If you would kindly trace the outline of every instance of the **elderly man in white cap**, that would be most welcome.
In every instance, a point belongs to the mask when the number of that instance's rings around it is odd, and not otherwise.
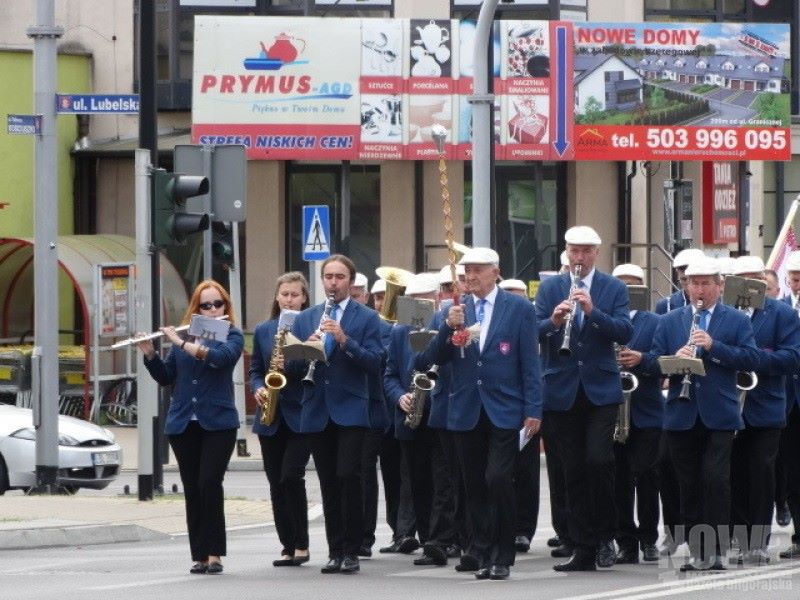
[[[570,265],[566,250],[561,252],[559,259],[560,261],[560,266],[559,273],[568,273],[570,270]]]
[[[671,375],[665,409],[664,426],[680,489],[680,505],[684,517],[691,558],[680,570],[687,571],[724,570],[723,557],[728,549],[731,493],[730,478],[732,442],[735,432],[742,427],[736,384],[736,372],[753,370],[761,358],[761,352],[756,348],[750,320],[746,314],[720,302],[722,285],[718,262],[711,258],[691,262],[685,272],[688,282],[689,305],[663,315],[656,330],[652,350],[645,359],[646,367],[653,370],[660,368],[657,359],[661,356],[697,357],[702,359],[706,376],[691,375],[688,398],[682,397],[684,375]]]
[[[497,284],[500,288],[525,298],[528,298],[527,289],[527,285],[522,280],[510,278],[512,279],[504,279]]]
[[[372,296],[374,309],[379,313],[381,312],[385,298],[386,286],[385,280],[378,278],[373,284],[370,290]]]
[[[448,428],[455,432],[456,450],[463,466],[467,509],[473,530],[472,545],[468,552],[478,560],[475,577],[479,579],[507,579],[515,559],[515,529],[514,466],[519,447],[520,430],[529,438],[539,431],[542,414],[541,384],[537,342],[535,311],[530,303],[497,287],[496,282],[499,272],[499,255],[490,248],[472,248],[459,260],[465,267],[465,303],[446,308],[446,319],[428,349],[415,359],[415,369],[424,370],[431,364],[452,364],[451,400],[448,409]],[[467,339],[461,338],[462,326],[468,332],[478,330]]]
[[[766,297],[763,308],[749,309],[756,345],[763,350],[759,364],[755,371],[758,383],[755,388],[745,393],[743,412],[744,428],[734,439],[731,460],[732,510],[733,534],[740,544],[736,562],[759,566],[769,562],[768,543],[775,499],[775,465],[781,431],[786,426],[786,402],[785,377],[796,373],[800,364],[800,321],[794,311],[785,303]],[[741,277],[763,280],[765,268],[762,258],[755,256],[741,256],[735,259],[733,274]]]
[[[684,274],[687,267],[692,261],[705,258],[705,255],[702,250],[694,248],[689,248],[680,251],[675,255],[672,265],[678,279],[681,289],[677,291],[670,296],[659,300],[656,305],[655,312],[658,314],[664,314],[670,311],[688,305],[688,296],[686,291],[687,279]]]
[[[621,281],[594,268],[600,249],[601,239],[595,230],[587,226],[575,226],[566,231],[565,238],[571,273],[547,279],[539,287],[535,303],[539,327],[539,340],[543,349],[545,413],[543,433],[547,450],[556,453],[563,466],[568,514],[568,533],[575,550],[568,562],[553,566],[556,571],[586,571],[613,565],[616,557],[613,541],[615,526],[613,434],[618,407],[623,397],[614,344],[626,344],[632,335],[627,287]]]
[[[639,549],[641,548],[645,562],[658,561],[656,544],[658,537],[659,509],[657,464],[663,424],[663,407],[660,372],[647,370],[642,364],[643,356],[650,351],[659,316],[652,312],[643,310],[630,310],[630,316],[633,327],[633,335],[627,345],[619,348],[618,359],[622,369],[636,377],[639,386],[631,393],[629,401],[630,430],[627,440],[615,444],[615,483],[616,489],[617,527],[616,539],[619,549],[616,560],[616,564],[634,564],[639,562]],[[643,269],[639,265],[624,263],[614,268],[612,275],[628,285],[643,285],[645,276]],[[634,520],[634,511],[638,517],[638,527]]]
[[[439,277],[438,281],[440,286],[438,299],[439,303],[453,299],[454,289],[450,265],[445,265],[439,272]],[[459,294],[463,291],[463,287],[465,274],[464,265],[458,264],[455,265],[456,275],[458,282],[458,290]]]
[[[350,287],[350,295],[352,299],[364,305],[366,305],[369,299],[369,292],[367,291],[368,285],[368,279],[363,273],[357,272],[353,283]]]

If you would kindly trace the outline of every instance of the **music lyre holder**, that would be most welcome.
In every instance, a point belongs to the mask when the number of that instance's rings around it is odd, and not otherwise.
[[[702,359],[696,358],[673,356],[662,356],[657,359],[662,375],[668,376],[679,375],[692,375],[705,376],[706,373]]]
[[[650,291],[648,287],[643,285],[627,285],[629,296],[629,310],[646,311],[650,309]]]
[[[723,296],[723,302],[736,308],[741,309],[762,309],[765,303],[766,291],[766,282],[760,280],[745,278],[738,276],[730,275],[725,278],[725,286]]]
[[[435,309],[433,300],[422,299],[405,296],[397,297],[396,313],[398,324],[408,325],[414,330],[409,332],[409,342],[413,352],[420,352],[426,349],[431,339],[438,333],[426,329],[433,317]]]

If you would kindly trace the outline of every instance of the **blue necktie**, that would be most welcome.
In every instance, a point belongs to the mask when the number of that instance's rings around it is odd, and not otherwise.
[[[576,302],[575,320],[575,324],[579,330],[582,328],[584,316],[582,305],[578,302]],[[585,289],[585,285],[583,280],[579,280],[577,287],[580,289]]]
[[[329,332],[325,334],[324,345],[325,353],[327,358],[329,358],[334,350],[336,343],[335,337]],[[336,320],[338,313],[339,308],[340,308],[338,304],[334,304],[331,311],[330,315],[330,319]]]
[[[476,309],[476,320],[478,323],[482,323],[485,313],[485,305],[487,301],[484,297],[478,301]]]
[[[707,309],[703,309],[699,311],[700,317],[698,325],[699,329],[704,330],[702,331],[707,331],[708,326],[710,318],[710,311]]]

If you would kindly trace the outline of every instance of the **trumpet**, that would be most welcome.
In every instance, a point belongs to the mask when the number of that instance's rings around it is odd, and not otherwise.
[[[573,297],[574,293],[578,288],[582,269],[582,265],[576,264],[570,276],[571,280],[571,284],[568,297],[570,301],[570,311],[567,315],[565,320],[562,344],[558,351],[559,356],[569,357],[572,353],[570,346],[572,328],[574,322],[574,318],[577,308],[577,302]]]
[[[270,361],[269,370],[264,379],[266,389],[266,393],[261,396],[262,401],[261,406],[262,410],[260,420],[261,425],[270,426],[274,421],[276,416],[280,390],[286,386],[287,382],[287,378],[277,366],[279,360],[283,354],[283,350],[288,332],[288,328],[283,328],[274,336],[274,343]]]
[[[620,375],[623,394],[623,403],[619,406],[617,416],[613,437],[614,441],[623,445],[627,440],[630,433],[630,411],[632,394],[639,386],[638,378],[633,373],[626,371],[620,371]],[[614,342],[615,353],[618,361],[620,351],[626,348]]]
[[[327,297],[318,327],[316,331],[324,345],[325,338],[328,334],[321,331],[321,327],[324,322],[329,319],[335,303],[334,295],[330,293]],[[309,387],[314,387],[315,384],[314,377],[316,365],[318,361],[314,360],[309,362],[309,366],[306,374],[302,380],[303,384]]]
[[[697,346],[691,342],[694,333],[699,327],[700,312],[703,307],[703,301],[698,299],[695,305],[696,310],[693,316],[688,338],[687,344],[691,346],[693,354],[692,357],[696,358],[697,352]],[[682,380],[682,387],[678,397],[679,400],[689,401],[690,397],[690,393],[691,379],[690,372],[686,371]]]
[[[434,387],[438,373],[433,379],[428,376],[430,369],[427,373],[415,372],[412,378],[411,392],[412,394],[411,409],[407,414],[404,420],[404,424],[411,429],[416,429],[420,424],[423,417],[426,402],[428,394]],[[431,369],[435,369],[438,365],[434,365]]]

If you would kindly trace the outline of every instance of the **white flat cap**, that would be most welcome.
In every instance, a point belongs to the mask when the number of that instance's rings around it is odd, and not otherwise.
[[[373,284],[369,292],[373,294],[378,293],[385,293],[386,289],[386,284],[385,280],[378,278]]]
[[[528,288],[526,284],[522,280],[516,279],[503,279],[498,285],[501,289],[508,290],[519,290],[527,292]]]
[[[617,277],[624,276],[635,277],[644,282],[644,271],[640,266],[630,263],[623,263],[615,267],[612,272],[612,276]]]
[[[366,289],[368,285],[368,279],[363,273],[357,272],[354,280],[353,287],[362,287]]]
[[[762,273],[765,269],[765,265],[762,259],[757,256],[740,256],[735,259],[733,267],[733,274],[737,275],[749,273]]]
[[[473,264],[492,264],[498,267],[499,263],[499,256],[497,252],[490,248],[478,247],[470,248],[462,257],[458,263],[462,265]]]
[[[800,251],[794,251],[789,254],[786,264],[786,271],[800,271]]]
[[[573,226],[566,231],[564,238],[568,244],[581,245],[599,245],[602,243],[600,237],[594,229],[588,226]]]
[[[686,267],[685,275],[688,277],[695,276],[720,275],[720,265],[718,260],[711,257],[704,257],[705,258],[694,260]]]
[[[560,255],[560,262],[561,266],[568,266],[569,262],[566,251],[562,251]]]
[[[405,295],[409,296],[411,295],[436,293],[439,289],[438,275],[430,273],[420,273],[412,276],[405,290]]]
[[[721,256],[716,259],[718,263],[719,267],[719,271],[721,275],[732,275],[735,271],[735,267],[736,259],[732,257],[726,256]]]
[[[443,284],[451,283],[452,281],[451,273],[449,265],[445,265],[439,272],[439,278],[438,280],[440,285]],[[456,277],[465,275],[465,270],[463,264],[456,264]]]
[[[702,250],[695,248],[689,248],[680,251],[673,259],[673,268],[683,268],[688,266],[692,261],[706,257]]]

